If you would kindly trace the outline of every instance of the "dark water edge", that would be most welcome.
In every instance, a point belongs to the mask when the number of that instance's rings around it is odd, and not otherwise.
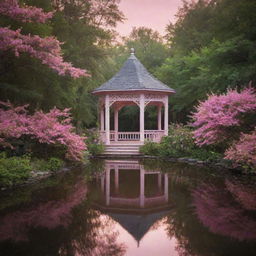
[[[120,160],[107,160],[93,159],[85,169],[75,168],[71,171],[47,178],[39,183],[0,193],[0,255],[39,255],[179,255],[226,256],[233,255],[255,255],[256,249],[256,177],[249,177],[242,175],[233,175],[205,167],[195,166],[184,163],[175,163],[164,161],[140,159]]]

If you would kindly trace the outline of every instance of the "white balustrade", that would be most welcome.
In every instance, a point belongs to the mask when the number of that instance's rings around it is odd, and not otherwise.
[[[110,131],[110,141],[140,141],[140,132],[120,132]],[[160,130],[145,130],[144,135],[144,139],[150,141],[156,142],[160,142],[161,139],[164,135],[164,131]],[[102,142],[105,142],[106,140],[106,133],[105,131],[101,131],[100,134]]]
[[[145,140],[156,142],[160,142],[161,139],[164,135],[164,131],[156,130],[145,130],[145,136],[144,134]]]

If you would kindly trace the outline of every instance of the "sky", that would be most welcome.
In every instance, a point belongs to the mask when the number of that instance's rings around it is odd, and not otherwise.
[[[175,21],[175,15],[177,12],[179,7],[182,6],[182,0],[122,0],[119,6],[120,10],[125,14],[126,19],[124,23],[120,23],[117,27],[117,31],[123,36],[127,36],[131,31],[133,27],[137,27],[144,26],[157,30],[160,34],[165,35],[165,28],[167,24],[171,21]]]

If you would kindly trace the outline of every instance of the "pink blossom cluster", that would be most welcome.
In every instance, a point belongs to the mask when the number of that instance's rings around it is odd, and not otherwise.
[[[26,53],[33,57],[38,59],[44,64],[48,66],[52,69],[56,71],[60,75],[69,75],[74,78],[77,78],[83,76],[88,76],[85,70],[80,69],[72,67],[72,63],[64,62],[61,52],[60,43],[56,38],[52,37],[42,38],[36,35],[35,36],[29,35],[22,35],[19,29],[15,31],[10,29],[6,27],[0,27],[0,51],[12,51],[17,58],[22,53]]]
[[[27,109],[28,105],[15,107],[10,103],[0,102],[0,105],[8,109],[0,108],[0,145],[12,147],[8,141],[11,138],[19,138],[24,135],[28,136],[32,139],[36,139],[40,143],[63,145],[67,149],[66,158],[73,160],[81,160],[83,157],[83,152],[86,150],[85,137],[79,136],[74,132],[74,128],[71,123],[70,113],[68,109],[62,110],[62,111],[56,108],[52,109],[49,113],[43,113],[42,111],[38,111],[31,115],[28,114]]]
[[[13,19],[23,22],[34,22],[45,23],[47,19],[48,19],[52,18],[53,14],[52,12],[44,13],[43,9],[30,6],[24,6],[25,8],[20,7],[17,0],[1,0],[0,5],[0,14],[3,15],[7,16]]]
[[[254,167],[256,167],[256,128],[252,133],[248,134],[242,134],[238,142],[235,142],[230,148],[226,150],[225,154],[225,158],[228,159],[232,160],[236,163],[246,163],[253,168]]]
[[[254,89],[250,87],[243,90],[240,93],[236,90],[229,90],[227,94],[219,95],[211,94],[206,101],[200,102],[196,109],[196,112],[192,115],[193,121],[192,125],[196,128],[194,135],[196,143],[201,146],[204,145],[216,144],[224,142],[230,135],[230,128],[235,127],[239,127],[241,124],[241,117],[243,114],[255,112],[256,110],[256,94]]]
[[[74,78],[85,76],[89,76],[86,70],[75,68],[68,62],[64,62],[63,58],[61,54],[61,44],[55,37],[50,37],[42,38],[36,35],[22,35],[20,29],[14,31],[7,27],[0,27],[0,51],[12,51],[17,58],[22,53],[26,53],[32,57],[40,60],[44,64],[48,66],[52,69],[56,71],[60,75],[69,75]],[[14,19],[23,21],[24,22],[30,22],[34,21],[39,22],[44,22],[48,19],[52,17],[52,13],[45,13],[39,8],[26,6],[23,8],[19,6],[17,0],[4,0],[0,2],[0,14],[6,15]]]

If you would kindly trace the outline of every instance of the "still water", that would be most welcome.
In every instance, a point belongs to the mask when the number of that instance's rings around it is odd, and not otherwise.
[[[84,169],[78,169],[45,180],[39,184],[9,192],[0,192],[0,255],[7,256],[52,256],[56,255],[75,256],[111,256],[131,255],[160,256],[170,255],[175,256],[201,255],[206,256],[245,256],[256,255],[256,178],[232,175],[223,172],[186,164],[156,161],[117,160],[93,161]]]

